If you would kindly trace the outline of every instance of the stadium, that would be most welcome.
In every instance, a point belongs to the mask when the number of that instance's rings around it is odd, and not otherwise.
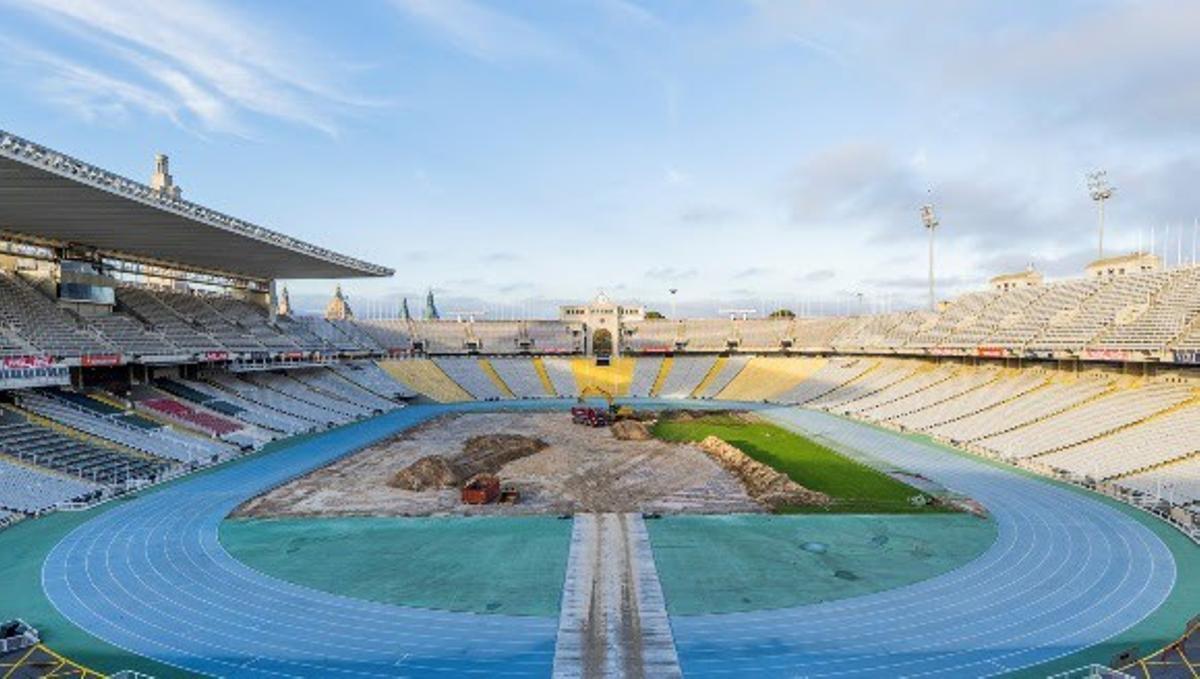
[[[291,0],[0,0],[0,628],[0,679],[382,678],[725,679],[1200,679],[1200,81],[1200,1],[890,2],[871,0]]]
[[[1200,267],[1170,267],[1148,252],[1098,260],[1077,278],[1048,283],[1031,271],[995,277],[992,288],[948,299],[934,310],[855,315],[661,319],[605,296],[562,308],[558,320],[441,320],[431,292],[422,316],[359,321],[339,288],[323,316],[294,314],[278,279],[388,276],[391,270],[329,251],[182,199],[162,157],[148,186],[5,131],[0,133],[0,353],[0,545],[4,676],[1017,676],[1188,677],[1196,673],[1200,540]]]

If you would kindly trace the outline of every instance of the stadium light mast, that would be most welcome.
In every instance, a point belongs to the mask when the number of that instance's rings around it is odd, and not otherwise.
[[[929,303],[931,311],[936,311],[935,283],[934,272],[934,238],[935,232],[940,222],[936,216],[933,204],[925,204],[920,209],[922,222],[929,235],[928,244],[928,259],[929,269],[928,273],[929,285]]]
[[[1109,185],[1106,170],[1097,170],[1086,174],[1087,185],[1091,199],[1097,204],[1098,214],[1098,258],[1104,258],[1104,236],[1105,202],[1112,197],[1116,189]]]
[[[676,294],[679,290],[676,288],[670,288],[669,291],[670,295],[671,311],[671,320],[673,321],[677,320],[676,317]]]

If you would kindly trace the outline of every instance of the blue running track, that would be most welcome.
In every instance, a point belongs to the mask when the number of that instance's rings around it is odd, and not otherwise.
[[[72,532],[50,553],[43,569],[43,586],[52,603],[77,626],[123,649],[202,674],[239,677],[550,676],[557,619],[446,612],[379,604],[319,592],[271,578],[234,560],[218,543],[219,522],[245,499],[447,410],[564,407],[560,402],[412,407],[328,433],[282,450],[178,482],[112,508]],[[767,411],[782,422],[852,445],[980,500],[993,514],[999,526],[998,542],[976,561],[950,573],[909,587],[853,599],[777,611],[671,618],[681,663],[687,676],[980,677],[1053,659],[1109,638],[1145,617],[1168,596],[1176,576],[1171,552],[1147,529],[1120,513],[1081,494],[845,420],[801,410],[780,408]]]

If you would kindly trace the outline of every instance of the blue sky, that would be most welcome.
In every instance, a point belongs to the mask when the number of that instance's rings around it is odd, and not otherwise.
[[[154,152],[167,152],[186,197],[302,238],[398,269],[394,279],[344,283],[360,312],[435,288],[448,308],[487,310],[491,317],[549,313],[559,301],[590,297],[599,291],[666,309],[666,289],[676,287],[681,312],[710,313],[723,306],[850,309],[857,291],[874,307],[919,304],[925,292],[926,247],[916,208],[932,196],[942,219],[937,266],[944,294],[980,287],[992,275],[1033,263],[1053,278],[1075,274],[1095,252],[1095,214],[1084,188],[1084,171],[1103,166],[1119,189],[1109,208],[1108,248],[1129,250],[1170,228],[1172,261],[1181,235],[1189,259],[1200,171],[1197,152],[1200,92],[1200,4],[1193,1],[883,2],[563,0],[559,1],[391,0],[273,2],[0,0],[0,127],[137,178],[148,178]],[[326,298],[331,282],[291,281],[293,298],[309,307]]]

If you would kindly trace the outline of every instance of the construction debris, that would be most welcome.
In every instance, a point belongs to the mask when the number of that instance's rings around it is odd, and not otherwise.
[[[769,509],[776,510],[786,506],[808,505],[813,506],[827,506],[830,502],[829,495],[807,489],[769,466],[755,460],[736,447],[715,436],[709,436],[697,445],[728,471],[734,474],[743,484],[749,496]]]

